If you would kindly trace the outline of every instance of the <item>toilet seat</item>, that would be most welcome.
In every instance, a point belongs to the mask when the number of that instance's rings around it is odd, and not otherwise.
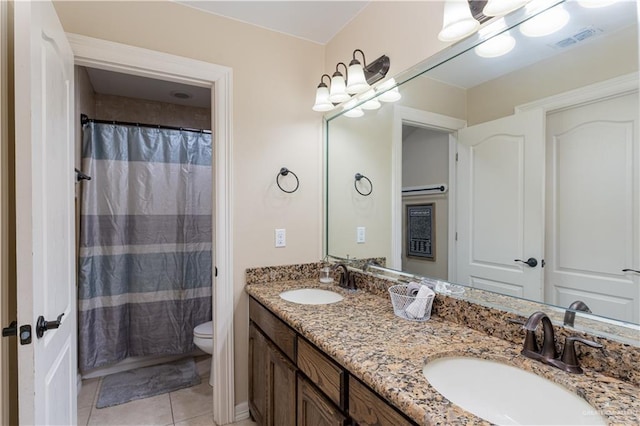
[[[194,337],[196,337],[206,339],[212,339],[213,333],[213,323],[214,322],[210,321],[209,322],[203,323],[199,325],[194,328]]]

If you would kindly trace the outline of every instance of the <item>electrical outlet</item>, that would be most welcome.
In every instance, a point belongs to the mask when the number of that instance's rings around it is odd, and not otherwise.
[[[357,227],[357,235],[356,242],[360,244],[365,243],[365,227]]]
[[[277,248],[286,246],[286,230],[284,229],[275,229],[275,247]]]

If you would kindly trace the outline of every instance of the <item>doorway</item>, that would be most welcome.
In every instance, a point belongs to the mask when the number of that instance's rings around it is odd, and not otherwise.
[[[449,238],[448,234],[449,198],[448,192],[449,180],[449,133],[441,130],[422,127],[412,124],[403,124],[402,130],[402,269],[419,275],[448,280],[448,250]],[[414,226],[407,226],[410,222]]]
[[[213,400],[214,421],[219,424],[231,423],[235,418],[234,389],[233,317],[233,278],[231,213],[232,209],[231,178],[231,68],[116,43],[73,34],[66,34],[74,54],[75,65],[141,76],[156,78],[196,86],[211,88],[212,121],[214,145],[213,157],[215,173],[213,193],[215,222],[213,231],[215,252],[214,264],[217,269],[213,291],[213,338],[214,342],[212,372],[215,387],[218,391],[214,393]]]

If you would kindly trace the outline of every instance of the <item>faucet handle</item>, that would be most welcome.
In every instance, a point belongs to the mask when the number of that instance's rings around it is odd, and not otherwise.
[[[583,371],[581,367],[579,366],[575,350],[575,342],[581,343],[594,348],[603,348],[603,345],[593,341],[582,338],[578,336],[568,336],[565,340],[564,348],[561,357],[561,362],[566,365],[566,370],[570,372],[575,373],[581,374]]]
[[[507,321],[513,323],[525,326],[525,320],[518,318],[507,318]]]

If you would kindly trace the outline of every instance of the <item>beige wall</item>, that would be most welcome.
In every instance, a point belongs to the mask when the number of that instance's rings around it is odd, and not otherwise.
[[[332,74],[338,62],[344,62],[348,65],[354,50],[359,48],[365,52],[368,63],[385,54],[390,57],[391,65],[388,76],[396,75],[446,47],[449,45],[438,40],[437,35],[442,26],[443,1],[373,1],[326,45],[325,72]]]
[[[514,114],[514,107],[526,103],[633,72],[638,70],[638,39],[637,28],[629,28],[609,35],[600,42],[587,42],[561,54],[467,90],[468,114],[468,126]]]
[[[321,118],[311,110],[317,81],[323,70],[324,46],[203,12],[168,1],[151,2],[55,2],[55,7],[66,31],[232,67],[233,71],[233,211],[235,316],[234,314],[236,404],[247,400],[247,367],[248,321],[247,298],[243,291],[245,281],[244,272],[247,267],[317,261],[321,258]],[[289,168],[300,177],[300,189],[293,194],[284,194],[275,185],[275,176],[283,165]],[[274,228],[287,228],[287,248],[274,248]]]

